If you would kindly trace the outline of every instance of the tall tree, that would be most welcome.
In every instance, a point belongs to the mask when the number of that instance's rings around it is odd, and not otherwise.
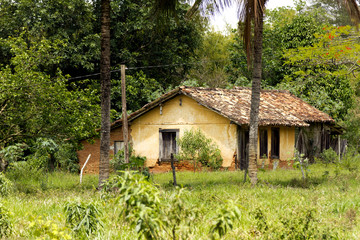
[[[110,103],[111,83],[110,60],[110,0],[101,0],[101,15],[102,13],[101,22],[101,49],[100,70],[101,92],[101,130],[100,151],[99,174],[99,188],[101,188],[102,184],[108,179],[109,175],[109,160],[110,138]]]
[[[263,25],[265,6],[266,0],[251,0],[249,1],[245,1],[241,7],[241,15],[244,21],[244,41],[247,53],[248,63],[250,66],[251,48],[251,41],[253,44],[253,63],[252,86],[250,117],[249,146],[249,164],[248,169],[252,187],[257,183],[257,152],[258,130],[259,115],[260,95],[261,86],[262,68],[262,47]],[[252,33],[252,26],[253,28],[253,36]]]

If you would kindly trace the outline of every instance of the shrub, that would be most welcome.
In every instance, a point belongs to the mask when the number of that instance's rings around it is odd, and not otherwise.
[[[217,145],[209,138],[204,135],[200,129],[196,130],[191,129],[190,131],[185,131],[184,136],[177,140],[180,147],[180,153],[176,157],[177,159],[182,160],[192,160],[194,165],[194,172],[197,167],[198,163],[200,163],[205,167],[209,167],[212,169],[219,169],[222,165],[222,160],[221,153]]]
[[[27,157],[27,160],[32,167],[35,168],[41,169],[42,168],[48,170],[48,169],[53,170],[55,167],[55,154],[58,150],[59,149],[59,145],[53,140],[48,138],[38,138],[35,143],[31,148],[32,154]]]
[[[146,157],[144,156],[135,155],[135,152],[130,146],[129,151],[129,163],[125,163],[124,156],[124,150],[120,150],[113,158],[110,162],[112,168],[117,171],[122,171],[127,170],[138,171],[142,173],[144,173],[144,175],[149,176],[148,171],[148,169],[144,167],[146,161]]]
[[[92,235],[102,230],[103,226],[101,219],[100,221],[101,212],[97,204],[93,202],[87,203],[81,202],[75,201],[77,202],[70,202],[66,203],[64,209],[66,217],[66,222],[72,230],[75,233],[79,235],[87,238]]]
[[[3,173],[0,173],[0,195],[2,196],[6,196],[11,192],[12,188],[12,182],[8,179],[7,179]]]
[[[360,163],[360,154],[353,148],[349,148],[346,153],[343,157],[340,165],[344,168],[350,171],[354,171],[358,169],[359,169]]]
[[[19,162],[14,162],[10,164],[7,173],[6,171],[6,176],[15,183],[17,182],[21,182],[23,180],[30,181],[32,180],[37,181],[43,178],[43,169],[40,169],[35,167],[28,161],[17,161]]]
[[[161,208],[161,213],[163,217],[164,226],[167,230],[164,232],[169,236],[164,239],[191,239],[190,235],[194,232],[195,222],[198,218],[200,210],[195,207],[186,205],[183,200],[187,198],[186,194],[191,194],[183,188],[177,188],[170,196],[165,198],[169,201],[165,202],[163,198]]]
[[[76,149],[73,144],[69,143],[62,143],[61,145],[60,143],[58,150],[55,154],[56,163],[57,163],[59,169],[72,173],[78,173],[80,168],[76,151]]]
[[[4,148],[0,150],[1,170],[1,171],[5,171],[6,170],[8,165],[14,162],[21,160],[23,157],[24,150],[27,148],[27,145],[21,143],[17,143],[19,144],[12,145]]]
[[[12,230],[12,225],[9,219],[9,213],[7,209],[1,204],[0,205],[0,237],[2,238],[7,236],[11,234]]]
[[[233,229],[234,222],[240,218],[240,211],[237,205],[233,202],[229,200],[227,203],[223,204],[219,210],[217,211],[218,213],[213,222],[210,229],[211,239],[215,239],[222,238],[229,230]],[[218,235],[218,238],[215,236]]]
[[[116,197],[116,202],[120,203],[123,207],[122,213],[126,220],[128,220],[138,233],[146,239],[159,239],[159,232],[162,221],[160,218],[160,205],[159,190],[142,175],[138,174],[132,174],[127,171],[121,175],[113,177],[103,185],[103,193],[102,197],[105,199],[112,197]]]
[[[332,163],[334,163],[338,161],[338,156],[336,152],[331,148],[324,150],[321,154],[320,156],[323,163],[327,164]]]

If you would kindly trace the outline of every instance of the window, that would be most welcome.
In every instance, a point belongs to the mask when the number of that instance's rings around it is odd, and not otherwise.
[[[280,129],[278,128],[272,128],[271,131],[271,157],[274,159],[279,159],[280,157]]]
[[[260,139],[260,158],[267,158],[268,156],[268,136],[267,129],[260,129],[259,133]]]
[[[159,137],[160,143],[159,145],[160,149],[159,160],[162,161],[170,161],[171,159],[171,154],[177,154],[178,152],[178,147],[175,139],[179,137],[179,130],[177,129],[160,129],[159,132]]]
[[[119,151],[124,149],[124,142],[122,141],[114,141],[114,154],[115,156],[118,152]]]

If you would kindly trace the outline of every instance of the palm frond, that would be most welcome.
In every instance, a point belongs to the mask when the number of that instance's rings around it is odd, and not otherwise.
[[[196,12],[201,11],[203,12],[210,11],[212,15],[213,14],[220,12],[223,10],[227,7],[231,6],[234,1],[232,0],[196,0],[192,7],[189,10],[186,15],[187,18],[191,18]]]
[[[251,53],[252,48],[251,44],[252,40],[252,24],[257,25],[257,24],[260,20],[260,16],[264,16],[263,15],[265,11],[265,4],[268,0],[250,0],[246,1],[242,1],[239,5],[238,13],[240,21],[244,22],[243,36],[244,46],[246,51],[247,57],[247,61],[248,67],[250,66],[251,62]]]

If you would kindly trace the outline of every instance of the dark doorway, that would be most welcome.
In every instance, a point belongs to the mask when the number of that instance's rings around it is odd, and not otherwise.
[[[268,156],[268,134],[267,129],[260,129],[259,133],[260,141],[260,158],[267,158]]]
[[[240,128],[242,127],[238,126],[238,143],[237,160],[235,164],[235,168],[243,170],[247,169],[248,159],[248,153],[249,137],[249,133],[248,129]]]
[[[280,129],[278,128],[271,128],[271,158],[275,159],[279,159],[280,157]]]
[[[179,131],[178,129],[160,129],[159,134],[160,140],[159,144],[160,149],[159,160],[162,161],[170,161],[171,159],[171,154],[177,154],[178,152],[178,147],[176,141],[178,137]]]

